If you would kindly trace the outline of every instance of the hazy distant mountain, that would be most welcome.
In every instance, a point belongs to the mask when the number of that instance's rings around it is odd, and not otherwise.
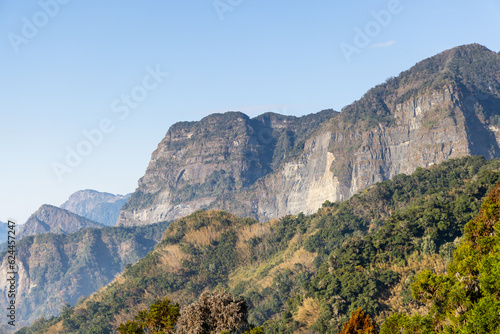
[[[116,222],[121,208],[131,195],[115,195],[110,193],[100,192],[88,189],[84,190],[78,191],[71,195],[67,201],[60,206],[62,208],[77,214],[90,220],[109,226],[113,226]]]
[[[6,241],[7,241],[8,229],[8,224],[0,221],[0,244]]]
[[[80,216],[72,212],[50,205],[43,205],[22,225],[17,240],[30,235],[49,233],[66,234],[76,232],[83,228],[90,227],[101,228],[105,226],[101,224]]]

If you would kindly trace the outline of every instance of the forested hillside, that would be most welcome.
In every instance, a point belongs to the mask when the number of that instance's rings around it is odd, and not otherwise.
[[[249,218],[239,218],[221,211],[196,212],[171,224],[160,243],[144,258],[129,268],[110,284],[74,307],[65,309],[62,316],[39,321],[29,329],[23,329],[19,333],[110,333],[156,300],[167,297],[183,307],[196,300],[204,289],[221,288],[244,298],[249,304],[249,323],[263,326],[268,333],[288,333],[307,330],[312,333],[338,333],[353,311],[362,307],[380,326],[394,311],[411,315],[425,315],[432,307],[412,298],[412,286],[421,271],[427,269],[443,275],[466,225],[479,211],[481,203],[488,192],[500,179],[500,159],[488,161],[481,157],[469,157],[449,161],[377,184],[342,203],[325,203],[315,214],[290,216],[261,223]]]
[[[498,233],[500,229],[500,183],[489,194],[483,203],[479,214],[465,226],[465,234],[460,241],[446,274],[438,274],[430,270],[424,270],[417,275],[411,287],[413,298],[419,302],[428,306],[429,312],[424,316],[417,314],[412,316],[402,313],[397,313],[390,316],[383,325],[381,333],[385,334],[408,333],[461,333],[465,334],[480,333],[498,333],[500,329],[500,237]]]

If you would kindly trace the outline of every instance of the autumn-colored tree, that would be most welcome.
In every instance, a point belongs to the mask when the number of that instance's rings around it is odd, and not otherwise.
[[[358,308],[357,310],[351,313],[351,317],[349,321],[345,322],[342,329],[341,334],[377,334],[377,329],[375,324],[370,317],[362,308]]]

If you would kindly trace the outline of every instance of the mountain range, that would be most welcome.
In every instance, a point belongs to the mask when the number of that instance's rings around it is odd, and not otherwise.
[[[60,273],[59,264],[51,265],[43,252],[29,250],[28,241],[63,238],[59,244],[61,263],[74,256],[75,247],[68,246],[77,234],[85,261],[77,261],[81,272],[98,273],[107,265],[117,275],[125,264],[125,260],[96,259],[101,249],[120,249],[128,236],[119,241],[103,236],[105,246],[86,235],[145,229],[158,222],[166,229],[158,245],[134,265],[129,266],[103,288],[75,305],[74,292],[61,316],[43,319],[22,333],[110,333],[156,299],[166,296],[184,306],[196,299],[205,288],[223,288],[246,299],[250,306],[249,320],[270,332],[338,333],[353,311],[361,306],[380,324],[393,313],[427,314],[429,307],[412,299],[410,287],[424,268],[444,273],[468,221],[478,214],[481,201],[500,179],[500,82],[500,55],[478,44],[471,44],[445,51],[418,64],[368,91],[362,98],[338,112],[327,110],[301,117],[268,113],[252,118],[238,112],[210,115],[197,122],[182,122],[173,125],[153,153],[145,175],[139,180],[138,187],[122,207],[114,227],[81,230],[64,236],[40,235],[23,239],[24,264],[30,262],[55,269],[46,272]],[[36,303],[46,297],[31,282],[26,293],[30,293],[29,322],[44,311],[46,316],[57,315],[64,301],[56,299],[49,310]],[[110,275],[74,275],[77,270],[62,264],[64,274],[76,285],[94,284],[87,293],[109,281]],[[43,288],[53,294],[64,289],[68,282],[52,275]],[[75,196],[74,204],[86,196]]]
[[[138,187],[123,207],[117,225],[143,225],[165,220],[178,219],[199,209],[221,209],[243,217],[250,217],[263,221],[301,212],[312,214],[326,199],[333,202],[344,200],[374,184],[402,173],[410,174],[418,167],[427,167],[449,159],[472,155],[481,155],[489,159],[500,156],[500,55],[480,45],[474,44],[451,49],[420,62],[408,70],[369,90],[362,98],[338,112],[328,110],[302,117],[285,116],[269,113],[253,118],[238,112],[210,115],[198,122],[181,122],[173,125],[153,153],[145,175],[139,180]]]
[[[115,195],[88,189],[75,192],[59,207],[48,205],[43,205],[34,213],[30,217],[20,228],[18,239],[31,235],[46,233],[55,233],[59,234],[72,233],[87,227],[101,228],[105,226],[114,225],[118,217],[121,207],[131,195]]]

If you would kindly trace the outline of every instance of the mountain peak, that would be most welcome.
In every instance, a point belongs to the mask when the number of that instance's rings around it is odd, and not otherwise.
[[[485,46],[481,44],[476,43],[472,43],[470,44],[466,44],[451,48],[451,49],[442,52],[445,53],[453,53],[457,52],[466,53],[478,54],[479,53],[492,54],[496,54],[496,53]]]
[[[75,232],[80,229],[88,227],[101,228],[104,226],[103,225],[87,219],[69,211],[57,207],[52,205],[44,204],[34,213],[30,217],[22,226],[19,235],[19,239],[31,235],[50,233],[63,233],[63,234]]]

